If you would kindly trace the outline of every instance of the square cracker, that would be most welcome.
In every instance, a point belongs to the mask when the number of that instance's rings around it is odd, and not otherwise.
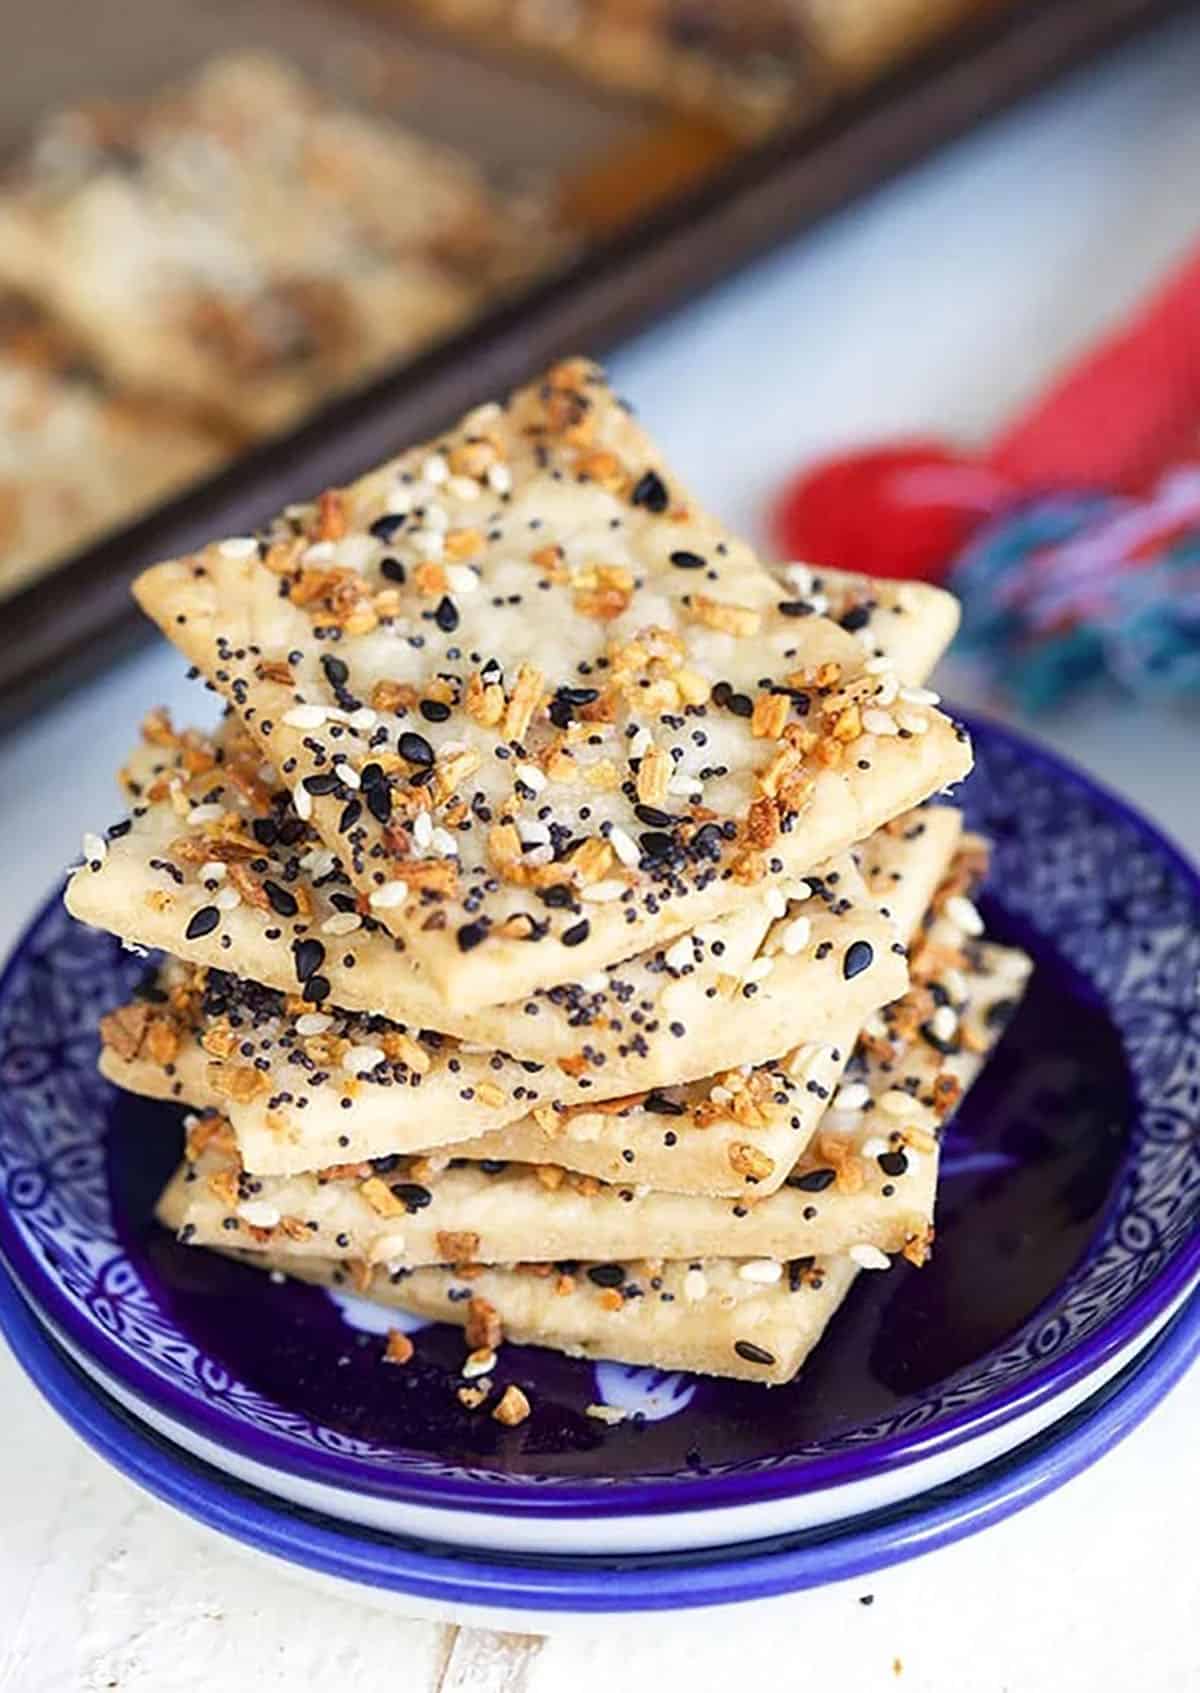
[[[228,1245],[407,1268],[448,1261],[503,1263],[576,1259],[759,1257],[784,1260],[811,1254],[829,1256],[867,1245],[885,1253],[921,1250],[930,1233],[937,1176],[939,1119],[952,1109],[998,1037],[1000,1006],[1007,1013],[1023,991],[1030,960],[1011,949],[966,940],[943,916],[939,946],[962,957],[966,1000],[960,1000],[948,1039],[892,1041],[886,1028],[861,1043],[858,1098],[843,1090],[782,1189],[759,1201],[687,1196],[599,1182],[551,1167],[413,1161],[382,1172],[365,1167],[331,1173],[324,1182],[305,1176],[262,1180],[243,1176],[227,1126],[196,1124],[191,1159],[169,1183],[164,1214],[181,1226],[183,1237],[199,1245]]]
[[[629,1182],[677,1193],[762,1197],[776,1190],[809,1142],[848,1064],[863,1021],[839,1015],[826,1041],[794,1041],[775,1063],[761,1064],[747,1075],[741,1065],[695,1085],[664,1088],[647,1098],[617,1101],[600,1110],[588,1103],[531,1113],[497,1131],[454,1144],[452,1156],[482,1160],[511,1159],[530,1164],[554,1164],[613,1183]],[[962,815],[949,807],[930,807],[874,835],[859,851],[860,868],[871,895],[907,944],[919,930],[957,845]],[[883,1011],[884,1024],[897,1021],[903,1000]]]
[[[772,1059],[801,1039],[825,1048],[838,1028],[857,1029],[868,1013],[903,991],[908,974],[890,922],[868,898],[863,880],[849,858],[812,883],[799,884],[794,902],[772,887],[778,915],[768,915],[758,943],[747,950],[724,945],[722,920],[674,944],[664,956],[634,960],[608,974],[605,994],[622,1012],[609,1026],[578,1033],[579,1057],[544,1065],[379,1017],[306,1006],[302,1000],[221,973],[170,962],[142,998],[102,1018],[102,1071],[129,1090],[225,1112],[234,1126],[243,1163],[257,1175],[302,1171],[416,1150],[486,1132],[525,1115],[646,1092],[720,1069]],[[783,1144],[793,1137],[779,1124]]]
[[[65,899],[74,915],[140,945],[158,948],[285,992],[299,991],[294,950],[296,941],[316,938],[325,949],[320,972],[330,984],[330,1001],[346,1010],[370,1011],[544,1062],[577,1057],[583,1045],[620,1030],[622,1004],[646,993],[624,968],[615,983],[607,976],[508,1006],[466,1010],[451,1008],[412,954],[376,920],[314,828],[296,816],[290,790],[231,716],[211,736],[192,729],[176,730],[163,711],[146,716],[140,742],[120,774],[131,807],[127,818],[87,844],[84,861],[71,878]],[[919,686],[954,632],[958,609],[951,596],[926,584],[893,583],[837,572],[782,565],[771,569],[816,614],[848,622],[869,660],[888,661],[905,684]],[[728,974],[754,955],[770,921],[765,897],[717,920],[712,931]]]
[[[501,406],[481,407],[445,436],[278,520],[258,538],[237,537],[146,572],[134,587],[143,609],[232,702],[379,920],[404,942],[452,1006],[492,1005],[578,976],[744,904],[766,877],[801,874],[968,771],[967,738],[931,706],[907,698],[892,675],[872,669],[855,637],[786,597],[753,555],[690,502],[592,365],[571,360]]]

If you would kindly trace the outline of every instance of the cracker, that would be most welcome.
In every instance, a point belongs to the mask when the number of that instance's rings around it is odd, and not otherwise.
[[[762,1197],[778,1188],[819,1122],[854,1047],[862,1021],[840,1015],[825,1042],[792,1040],[781,1063],[763,1065],[746,1076],[740,1067],[700,1085],[666,1088],[617,1112],[593,1110],[586,1104],[527,1115],[496,1132],[455,1144],[454,1156],[559,1165],[610,1182],[629,1182],[674,1192]],[[860,852],[860,868],[873,898],[890,917],[905,942],[915,934],[953,853],[960,829],[960,813],[938,806],[911,815],[872,837]]]
[[[451,1009],[412,955],[375,919],[311,825],[296,816],[290,792],[233,718],[211,734],[175,729],[164,712],[148,715],[140,742],[121,773],[131,812],[108,833],[102,857],[90,851],[67,887],[67,904],[76,916],[140,945],[159,948],[287,992],[295,990],[294,942],[315,935],[327,948],[322,968],[334,1003],[347,1009],[377,1012],[546,1062],[577,1056],[582,1042],[621,1018],[621,1003],[606,985],[474,1012]],[[925,584],[894,584],[827,570],[816,574],[789,565],[777,568],[789,594],[806,594],[814,613],[826,607],[834,620],[845,618],[871,657],[887,657],[907,684],[919,685],[953,632],[957,611],[952,597]],[[753,956],[770,920],[761,900],[717,920],[726,974]],[[218,925],[193,922],[216,899],[226,908]],[[220,860],[237,852],[239,841],[247,847],[233,876]],[[268,880],[287,891],[272,904],[264,889]],[[621,998],[628,1001],[628,971],[620,979]],[[189,821],[196,807],[204,821]]]
[[[860,643],[826,619],[798,615],[754,556],[690,503],[592,365],[570,360],[500,407],[481,407],[445,436],[279,519],[257,538],[237,537],[146,572],[134,587],[144,609],[235,706],[382,923],[405,943],[452,1006],[492,1005],[587,973],[746,903],[764,878],[803,873],[968,771],[967,738],[931,706],[899,698],[894,677],[868,669]]]
[[[641,960],[612,973],[611,995],[622,1008],[622,1030],[582,1036],[580,1057],[546,1066],[381,1018],[314,1005],[224,974],[170,963],[149,995],[102,1020],[102,1070],[131,1091],[225,1112],[234,1124],[244,1164],[258,1175],[302,1171],[464,1139],[531,1113],[626,1097],[722,1069],[771,1059],[801,1039],[827,1046],[832,1030],[860,1025],[866,1014],[904,989],[908,974],[889,922],[870,901],[859,873],[847,859],[790,905],[776,889],[779,917],[769,921],[760,947],[740,964],[720,942],[686,937],[662,960]],[[738,1074],[739,1099],[714,1115],[736,1142],[750,1084]],[[781,1153],[791,1138],[785,1122],[777,1122]],[[306,974],[313,965],[301,952],[296,963]]]
[[[407,1267],[459,1259],[500,1264],[527,1260],[668,1258],[829,1256],[867,1245],[885,1253],[919,1250],[931,1227],[936,1182],[939,1116],[951,1109],[998,1035],[993,1006],[1009,1009],[1024,987],[1030,961],[1014,950],[973,941],[964,946],[966,994],[945,1039],[892,1042],[886,1024],[860,1047],[850,1079],[863,1078],[858,1099],[842,1092],[782,1189],[759,1202],[659,1193],[629,1185],[608,1185],[552,1167],[454,1163],[442,1169],[427,1159],[334,1174],[324,1182],[303,1176],[262,1180],[244,1176],[229,1139],[196,1142],[194,1159],[172,1181],[167,1214],[183,1218],[183,1235],[197,1244],[235,1245]]]
[[[199,426],[134,400],[99,381],[81,363],[78,349],[26,301],[0,294],[0,593],[9,593],[47,567],[179,487],[198,478],[221,455],[221,440]]]
[[[269,1253],[243,1255],[243,1261],[311,1283],[351,1291],[373,1302],[461,1326],[471,1321],[471,1300],[485,1300],[496,1312],[506,1340],[519,1345],[540,1345],[583,1359],[610,1359],[665,1371],[681,1370],[777,1385],[793,1378],[845,1299],[860,1267],[848,1256],[791,1262],[712,1260],[689,1263],[642,1260],[623,1265],[578,1263],[475,1269],[466,1280],[440,1268],[390,1274],[383,1266],[370,1270],[337,1260]],[[492,1375],[504,1377],[503,1352]]]
[[[280,60],[249,53],[212,61],[188,82],[145,99],[77,107],[46,119],[0,196],[0,278],[37,295],[77,331],[111,381],[202,410],[250,436],[281,428],[335,390],[440,336],[469,317],[502,285],[556,252],[559,244],[537,204],[493,193],[469,159],[394,125],[337,107]]]

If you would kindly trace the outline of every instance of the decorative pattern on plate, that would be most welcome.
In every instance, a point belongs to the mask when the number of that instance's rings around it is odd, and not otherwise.
[[[0,1247],[27,1291],[68,1337],[136,1393],[251,1456],[346,1486],[455,1503],[484,1496],[519,1505],[548,1488],[574,1500],[614,1486],[674,1500],[689,1485],[712,1504],[863,1476],[921,1442],[951,1441],[1065,1386],[1135,1334],[1182,1291],[1200,1266],[1195,1224],[1200,1200],[1200,880],[1145,822],[1084,778],[1005,730],[976,725],[978,769],[962,792],[970,823],[996,841],[988,926],[1037,956],[1035,991],[955,1125],[947,1155],[958,1174],[947,1184],[934,1266],[862,1279],[837,1326],[796,1385],[774,1390],[684,1378],[670,1383],[669,1411],[604,1429],[582,1416],[598,1389],[594,1365],[508,1348],[506,1372],[530,1387],[536,1413],[519,1438],[447,1413],[462,1342],[436,1327],[423,1336],[413,1391],[380,1388],[369,1336],[350,1328],[316,1290],[277,1286],[243,1268],[201,1259],[146,1229],[152,1192],[130,1201],[130,1172],[154,1154],[169,1169],[174,1111],[120,1101],[94,1071],[96,1016],[126,996],[146,966],[109,939],[73,925],[55,899],[34,921],[0,985]],[[296,1379],[278,1375],[213,1312],[233,1279],[257,1338],[269,1320],[313,1355]],[[375,1400],[349,1420],[329,1376]],[[911,1341],[918,1324],[939,1350],[915,1372]],[[993,1310],[972,1308],[971,1286],[987,1287]],[[1013,1255],[1018,1220],[1034,1244]]]

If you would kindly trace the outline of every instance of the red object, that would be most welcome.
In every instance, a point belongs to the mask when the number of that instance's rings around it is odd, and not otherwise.
[[[941,578],[978,524],[1016,494],[1035,491],[1096,489],[1135,493],[1146,490],[1168,466],[1194,454],[1200,444],[1200,252],[1198,248],[1127,324],[1094,347],[980,457],[973,458],[935,440],[917,439],[861,449],[805,469],[785,488],[771,516],[775,542],[789,558],[887,576]]]
[[[988,515],[1006,489],[967,457],[933,440],[917,440],[843,455],[811,467],[787,486],[773,513],[772,531],[787,557],[818,565],[858,569],[879,576],[939,578],[982,517]]]

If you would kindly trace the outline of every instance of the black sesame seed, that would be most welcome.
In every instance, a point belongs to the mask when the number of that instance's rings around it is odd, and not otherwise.
[[[631,503],[635,506],[640,506],[657,515],[667,510],[669,503],[669,496],[667,488],[660,476],[652,470],[648,470],[640,477],[631,494]]]
[[[456,933],[457,944],[460,951],[467,952],[481,944],[486,937],[487,927],[483,922],[475,921],[460,926]]]
[[[587,938],[590,932],[590,923],[588,919],[584,918],[563,931],[561,938],[564,945],[572,947],[579,945]]]
[[[873,962],[874,956],[873,948],[869,942],[860,940],[853,942],[844,955],[842,970],[844,979],[851,980],[869,968]]]
[[[647,804],[639,803],[634,806],[634,812],[638,819],[652,829],[663,830],[672,828],[677,820],[669,814]]]
[[[586,1271],[588,1278],[597,1286],[608,1289],[619,1287],[624,1282],[626,1271],[620,1263],[605,1263],[591,1266]]]
[[[908,1160],[904,1152],[899,1150],[891,1150],[878,1155],[877,1162],[882,1172],[888,1176],[897,1177],[902,1176],[908,1168]]]
[[[220,919],[220,913],[217,907],[210,905],[198,909],[188,923],[185,932],[186,938],[190,940],[201,938],[213,932],[218,926]]]
[[[334,771],[316,773],[303,778],[303,787],[310,794],[316,796],[327,795],[335,791],[340,786],[340,778]]]
[[[855,632],[862,629],[869,623],[871,616],[871,609],[863,604],[849,608],[839,621],[842,628],[849,632]]]
[[[428,721],[434,723],[440,723],[445,721],[451,716],[451,708],[447,703],[437,700],[427,699],[421,701],[419,708],[422,716]]]
[[[400,735],[398,743],[399,752],[408,762],[423,766],[431,766],[434,761],[434,751],[427,739],[418,733],[407,731]]]
[[[334,689],[344,687],[348,680],[349,672],[347,664],[341,659],[331,654],[323,654],[320,661],[327,679]]]
[[[267,878],[263,883],[263,887],[272,908],[278,915],[285,917],[295,916],[298,910],[297,901],[291,893],[276,882]]]
[[[304,983],[301,997],[307,1002],[314,1004],[322,1003],[329,995],[332,990],[329,980],[324,975],[313,974]]]
[[[369,533],[377,539],[385,543],[390,542],[405,522],[404,516],[399,514],[385,514],[369,525]]]
[[[321,942],[312,938],[304,938],[293,943],[292,949],[297,977],[302,982],[308,981],[320,967],[325,957],[325,949]]]
[[[458,610],[452,599],[448,596],[443,596],[435,609],[434,618],[439,628],[444,632],[452,632],[458,627],[460,619]]]
[[[680,549],[670,552],[670,562],[678,568],[692,570],[705,568],[707,561],[703,556],[687,549]]]
[[[675,1101],[656,1091],[652,1091],[643,1102],[643,1109],[649,1113],[670,1116],[683,1116],[686,1112],[686,1108],[682,1103]]]
[[[810,602],[803,600],[789,600],[779,602],[777,608],[782,615],[790,617],[800,617],[812,615],[814,608]]]
[[[400,560],[390,556],[386,556],[380,562],[380,571],[384,578],[402,586],[406,581],[406,568]]]
[[[403,1203],[410,1215],[428,1206],[432,1201],[433,1196],[428,1188],[416,1183],[401,1183],[392,1186],[391,1190],[395,1197]]]
[[[776,1361],[774,1355],[765,1349],[751,1342],[744,1340],[737,1340],[734,1349],[738,1356],[748,1362],[765,1366],[772,1366]]]
[[[731,693],[727,703],[729,710],[740,717],[747,718],[751,717],[753,713],[753,703],[749,696],[743,693]]]
[[[820,1168],[790,1176],[787,1181],[787,1186],[807,1192],[821,1192],[830,1187],[836,1178],[836,1171],[831,1168]]]

